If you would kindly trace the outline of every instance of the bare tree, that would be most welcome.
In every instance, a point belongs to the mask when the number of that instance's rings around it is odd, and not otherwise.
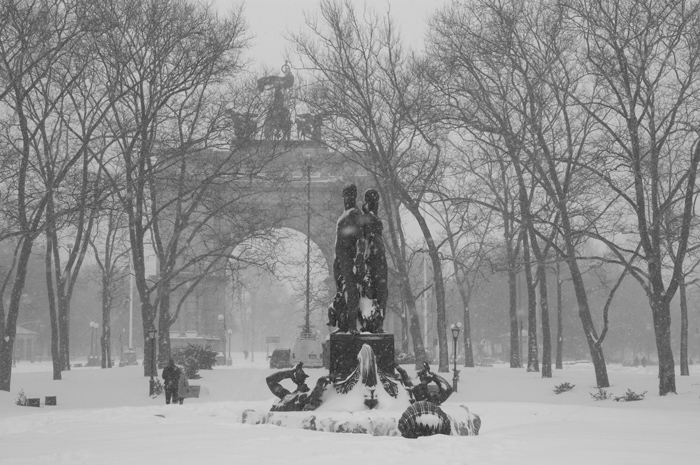
[[[561,97],[567,93],[558,87],[576,88],[577,75],[571,71],[565,47],[569,39],[562,27],[560,10],[545,3],[499,2],[486,0],[467,6],[458,2],[438,14],[432,24],[432,42],[431,55],[438,58],[439,72],[445,77],[434,80],[445,97],[449,116],[473,134],[489,134],[498,141],[513,165],[516,180],[522,228],[523,258],[527,278],[530,265],[529,253],[532,247],[542,266],[545,255],[537,252],[537,237],[556,249],[558,254],[566,259],[574,282],[580,317],[595,367],[597,383],[601,388],[609,385],[605,363],[593,322],[578,261],[577,238],[596,218],[594,212],[587,211],[587,197],[575,191],[586,183],[586,177],[573,176],[584,152],[582,148],[590,129],[589,119],[566,112],[571,103]],[[535,300],[532,276],[527,280],[529,317],[528,331],[532,336],[535,326],[533,320]],[[534,341],[530,338],[529,345],[528,368],[533,370]],[[565,247],[557,247],[553,240],[557,236],[564,238]],[[546,275],[541,267],[540,276]],[[545,226],[550,232],[541,229]]]
[[[147,246],[153,242],[151,235],[159,236],[153,221],[166,219],[152,214],[165,215],[168,207],[178,208],[176,203],[160,204],[154,184],[157,174],[177,172],[178,162],[192,149],[202,150],[209,138],[198,139],[200,127],[182,127],[186,134],[184,145],[172,138],[165,121],[176,117],[178,105],[205,97],[238,69],[240,53],[244,45],[244,26],[239,9],[226,19],[219,19],[210,6],[202,6],[183,0],[113,0],[101,3],[98,9],[105,23],[114,24],[114,29],[95,38],[100,53],[99,60],[105,71],[113,110],[110,116],[110,128],[115,137],[119,161],[124,174],[123,185],[112,177],[111,182],[128,217],[130,243],[135,282],[141,304],[144,338],[150,329],[157,326],[157,308],[151,297],[154,288],[150,285],[146,268]],[[177,259],[172,252],[160,266],[165,269]],[[179,232],[185,231],[187,220],[181,217],[175,225]],[[149,374],[154,362],[148,359],[144,365],[144,374]],[[167,336],[161,326],[161,345]],[[189,140],[194,131],[196,140]],[[175,245],[171,250],[179,250]]]
[[[305,101],[313,113],[328,116],[324,128],[324,139],[327,144],[376,177],[383,189],[404,206],[416,220],[426,241],[434,273],[439,349],[439,371],[448,371],[444,286],[440,257],[431,231],[422,211],[422,201],[439,165],[441,149],[432,122],[431,105],[427,87],[402,50],[400,39],[389,17],[383,18],[369,11],[359,12],[348,2],[322,1],[320,7],[320,19],[307,17],[305,31],[290,37],[301,59],[301,67],[312,75],[312,84]],[[417,357],[422,350],[420,334],[412,331]]]
[[[629,236],[625,242],[614,241],[610,235],[597,234],[645,290],[652,312],[659,365],[659,395],[676,391],[673,352],[671,346],[670,304],[680,285],[687,251],[700,151],[694,111],[698,97],[697,76],[700,64],[700,48],[697,41],[699,4],[682,0],[644,1],[617,0],[613,1],[581,0],[566,4],[565,13],[582,39],[580,50],[583,65],[592,85],[581,87],[571,96],[595,121],[601,133],[597,142],[607,163],[590,169],[617,197],[626,210],[623,214]],[[677,224],[676,252],[673,257],[664,254],[664,225],[670,218]],[[633,265],[637,261],[645,265],[645,269]],[[668,215],[670,209],[678,214]]]
[[[484,207],[476,203],[467,202],[463,203],[454,202],[450,199],[459,198],[460,194],[450,193],[432,205],[436,212],[432,216],[444,229],[445,236],[440,248],[447,246],[453,271],[453,277],[463,305],[462,310],[464,351],[465,355],[464,362],[464,367],[474,367],[474,354],[472,340],[472,326],[470,312],[470,303],[479,286],[485,279],[484,268],[489,265],[489,259],[493,253],[495,246],[489,238],[494,233],[493,218],[498,215],[493,209]]]
[[[109,196],[99,204],[99,214],[96,220],[95,232],[89,241],[99,272],[98,276],[94,277],[99,281],[101,297],[102,333],[100,337],[101,359],[101,368],[111,368],[113,359],[111,344],[111,311],[115,303],[122,298],[124,286],[124,280],[130,278],[128,258],[129,254],[126,216],[115,196]]]
[[[79,41],[88,31],[90,9],[82,1],[40,1],[31,2],[3,2],[0,6],[0,44],[0,76],[3,111],[9,108],[10,119],[4,118],[2,122],[5,153],[12,156],[13,180],[2,185],[7,191],[3,202],[7,208],[4,212],[6,224],[12,224],[0,240],[12,239],[15,246],[14,261],[3,285],[3,292],[11,286],[9,308],[5,312],[4,299],[0,299],[0,389],[9,391],[11,379],[11,362],[17,319],[30,256],[35,239],[43,230],[48,206],[54,190],[61,185],[71,173],[74,166],[82,160],[82,150],[65,156],[52,168],[50,190],[44,189],[45,168],[52,163],[53,152],[43,152],[52,145],[46,138],[47,131],[57,120],[56,114],[58,107],[74,84],[70,71],[62,66],[78,55]],[[54,377],[60,376],[60,367],[54,366]],[[57,353],[53,363],[58,364],[60,360]],[[45,89],[52,89],[48,95]]]

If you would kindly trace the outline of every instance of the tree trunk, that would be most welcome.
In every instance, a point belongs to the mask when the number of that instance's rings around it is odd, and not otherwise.
[[[566,251],[566,255],[565,259],[569,269],[578,305],[579,316],[589,349],[596,377],[597,387],[601,388],[610,387],[602,346],[597,344],[598,338],[593,322],[592,317],[588,303],[585,285],[578,265],[576,252],[574,242],[572,236],[572,229],[567,208],[564,200],[559,201],[558,209],[561,215],[564,245]]]
[[[680,338],[680,376],[689,376],[688,349],[688,311],[686,287],[684,277],[682,277],[679,284],[681,321]]]
[[[671,321],[670,314],[670,303],[665,299],[652,299],[652,309],[656,343],[659,362],[659,395],[663,396],[669,393],[676,393],[675,374],[675,366],[671,342],[670,325]]]
[[[464,367],[474,367],[474,359],[473,355],[470,316],[469,309],[468,305],[465,305],[463,314],[464,336],[463,334],[464,342],[464,348],[465,354]]]
[[[472,346],[471,328],[469,307],[470,299],[470,293],[466,288],[464,281],[468,278],[465,276],[460,276],[459,270],[455,259],[453,258],[452,263],[453,261],[455,276],[455,283],[458,289],[463,306],[463,335],[465,356],[464,363],[464,367],[474,367],[474,360]],[[455,248],[451,242],[452,253],[455,254]]]
[[[148,331],[155,328],[155,315],[151,318],[143,318],[142,326],[143,328],[144,346],[143,369],[145,378],[151,376],[157,377],[157,352],[154,357],[157,345],[157,335],[155,339],[151,339]],[[142,302],[142,315],[152,315],[153,311],[152,305],[147,302]]]
[[[567,263],[571,271],[572,280],[579,308],[579,316],[582,323],[582,326],[589,348],[596,378],[596,386],[600,388],[610,387],[602,347],[596,345],[598,338],[592,319],[586,296],[585,286],[581,275],[577,265],[575,256],[570,250],[567,259]]]
[[[449,363],[448,342],[446,334],[447,329],[445,299],[445,293],[440,256],[428,226],[420,212],[416,211],[412,211],[414,217],[418,222],[420,226],[427,245],[433,268],[433,282],[435,291],[437,320],[436,323],[436,332],[438,337],[439,353],[438,372],[449,372]]]
[[[563,335],[563,327],[562,314],[563,310],[562,297],[562,282],[560,272],[560,263],[557,259],[556,264],[557,294],[557,336],[556,359],[556,369],[563,369],[563,344],[564,340]]]
[[[171,280],[166,278],[161,281],[158,292],[160,296],[159,300],[158,329],[158,366],[165,366],[171,357],[171,350],[170,346],[169,329],[174,322],[170,316],[170,290]],[[226,351],[220,346],[221,352]]]
[[[537,321],[536,314],[537,310],[536,297],[536,293],[533,282],[533,278],[530,263],[530,246],[527,232],[524,232],[522,236],[524,268],[525,272],[526,286],[528,297],[528,353],[527,372],[539,372],[537,337]]]
[[[12,366],[17,322],[20,306],[21,298],[24,288],[28,266],[29,259],[31,254],[33,243],[29,238],[24,237],[18,259],[14,283],[12,289],[7,316],[1,327],[0,342],[0,390],[6,391],[10,392]]]
[[[58,313],[59,335],[59,348],[62,365],[62,370],[67,371],[71,369],[69,343],[69,309],[65,297],[61,296],[59,291],[57,293]],[[57,287],[60,287],[60,277],[57,281]]]
[[[549,320],[548,297],[546,270],[544,262],[538,262],[538,274],[540,293],[541,318],[543,351],[542,356],[542,378],[552,378],[551,349],[551,337]]]
[[[102,278],[102,334],[100,338],[101,356],[101,364],[102,368],[112,368],[111,345],[111,321],[110,317],[111,313],[111,298],[109,288],[110,285],[108,276],[103,271]]]
[[[402,297],[401,299],[402,303],[401,307],[403,312],[401,319],[402,331],[402,339],[401,344],[402,352],[407,354],[409,351],[409,330],[408,319],[409,321],[406,303],[404,302]]]
[[[50,318],[51,332],[51,347],[53,371],[53,380],[62,380],[61,374],[63,365],[60,353],[59,337],[60,331],[58,323],[58,319],[55,298],[55,289],[54,291],[51,261],[53,243],[47,236],[47,242],[45,258],[45,266],[46,280],[48,299],[48,309]]]
[[[512,264],[508,271],[509,297],[510,341],[510,368],[521,368],[520,349],[519,325],[517,311],[517,274]]]
[[[552,378],[551,363],[551,337],[549,321],[548,296],[546,266],[545,261],[546,257],[539,246],[534,229],[529,230],[531,235],[530,240],[532,250],[535,255],[537,262],[537,273],[540,295],[541,320],[543,352],[542,357],[542,378]]]
[[[404,243],[400,228],[395,222],[398,217],[392,198],[387,190],[379,187],[380,197],[384,203],[387,219],[388,232],[392,249],[393,249],[392,259],[398,275],[400,290],[403,301],[407,308],[409,321],[407,322],[413,344],[415,359],[415,366],[418,370],[426,359],[424,342],[421,334],[420,321],[410,281],[407,265],[404,259],[404,254],[402,244]]]

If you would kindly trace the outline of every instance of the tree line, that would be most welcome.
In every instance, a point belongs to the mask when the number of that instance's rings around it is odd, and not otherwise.
[[[235,140],[231,114],[235,110],[258,111],[264,103],[245,70],[243,56],[249,37],[240,7],[221,17],[209,6],[183,0],[113,0],[97,3],[80,0],[5,0],[0,3],[0,120],[1,188],[0,242],[10,258],[1,264],[0,336],[0,389],[10,389],[13,348],[28,264],[33,253],[44,256],[54,378],[60,380],[62,371],[70,369],[69,321],[72,291],[85,258],[90,252],[101,271],[102,313],[101,349],[103,366],[111,366],[110,313],[125,279],[132,279],[141,311],[144,338],[150,329],[157,329],[161,356],[169,355],[169,331],[186,299],[207,276],[226,275],[228,262],[263,263],[267,258],[237,245],[247,240],[276,241],[270,230],[274,224],[255,199],[262,189],[251,181],[277,156],[275,149],[260,153]],[[145,375],[156,365],[146,351]],[[154,254],[156,272],[150,271],[146,260]],[[176,303],[169,300],[176,289],[181,297]]]
[[[549,324],[548,268],[564,265],[574,288],[581,326],[587,341],[598,387],[610,386],[602,347],[608,329],[608,314],[615,292],[625,278],[634,278],[645,292],[651,312],[659,363],[659,394],[675,392],[675,365],[671,341],[670,303],[679,291],[682,305],[681,372],[687,374],[687,287],[697,263],[696,180],[700,152],[698,125],[699,4],[693,1],[597,0],[454,0],[434,13],[428,22],[424,50],[416,53],[406,49],[391,16],[356,7],[352,2],[322,1],[318,11],[308,15],[304,29],[290,36],[302,68],[311,74],[303,100],[316,113],[324,116],[325,140],[375,176],[388,203],[396,202],[411,214],[421,229],[432,265],[441,371],[448,370],[443,269],[451,269],[463,301],[466,361],[472,360],[468,303],[484,266],[498,267],[509,276],[510,366],[520,367],[515,292],[518,272],[525,274],[527,299],[528,371],[539,371],[537,332],[542,331],[542,376],[551,376],[551,331]],[[610,282],[602,323],[594,321],[585,274],[589,268],[604,265],[616,275]],[[390,241],[394,242],[392,205],[386,207]],[[407,283],[399,261],[393,260],[399,283]],[[420,332],[412,331],[413,341],[420,340]],[[407,302],[414,301],[406,285]],[[538,300],[541,328],[537,327]]]
[[[305,80],[295,96],[297,105],[322,119],[322,142],[370,174],[381,195],[394,301],[405,305],[416,360],[427,358],[416,301],[422,291],[411,274],[412,253],[406,234],[406,213],[418,225],[430,263],[437,326],[439,371],[448,371],[446,282],[454,281],[462,302],[465,366],[474,366],[470,303],[490,270],[507,275],[509,296],[510,366],[540,372],[538,330],[542,340],[542,377],[551,377],[552,353],[548,281],[554,268],[559,298],[564,274],[574,288],[579,318],[600,388],[610,386],[603,351],[611,302],[624,279],[632,278],[645,290],[652,318],[659,363],[659,394],[675,393],[675,364],[671,339],[670,301],[681,294],[681,374],[688,374],[687,293],[697,261],[696,178],[699,157],[697,114],[700,15],[696,1],[664,0],[453,0],[430,16],[422,51],[408,50],[391,16],[345,1],[322,0],[298,32],[289,33],[291,63]],[[258,174],[269,178],[278,150],[254,151],[234,134],[231,114],[263,113],[265,102],[246,73],[244,55],[249,38],[241,8],[219,17],[211,8],[183,0],[110,0],[94,5],[83,0],[0,1],[0,125],[1,187],[0,242],[13,250],[11,262],[2,264],[0,314],[0,389],[10,390],[12,348],[29,257],[38,248],[45,259],[55,379],[69,366],[68,322],[72,287],[89,250],[103,269],[103,365],[108,358],[110,290],[126,274],[132,275],[141,305],[144,334],[156,327],[161,355],[169,353],[168,329],[177,318],[182,301],[206,276],[225,272],[229,263],[267,263],[272,257],[243,255],[238,245],[252,238],[274,243],[270,222],[262,223]],[[587,272],[602,268],[609,271],[602,323],[594,320]],[[516,285],[519,273],[526,277],[528,358],[520,361]],[[146,259],[151,249],[156,257],[158,278],[147,275]],[[561,328],[557,328],[556,367],[561,363]],[[169,301],[176,288],[184,292],[180,302]],[[282,181],[272,194],[284,198]]]

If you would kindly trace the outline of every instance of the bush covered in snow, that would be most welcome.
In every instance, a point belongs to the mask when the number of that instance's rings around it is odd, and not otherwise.
[[[18,396],[15,401],[15,404],[19,406],[26,406],[28,402],[25,393],[24,393],[23,389],[21,389],[18,394]]]
[[[599,392],[595,393],[590,393],[591,396],[594,400],[599,401],[609,399],[612,397],[612,394],[607,392],[605,389],[601,388],[597,388]]]
[[[186,347],[180,348],[173,350],[172,357],[176,363],[184,365],[186,376],[190,379],[196,379],[200,378],[198,372],[200,369],[211,370],[216,362],[216,353],[208,347],[202,345],[190,344]]]
[[[575,386],[568,382],[565,382],[555,386],[554,393],[559,394],[572,390]]]
[[[640,401],[643,400],[646,393],[646,390],[640,394],[635,392],[630,389],[628,389],[626,393],[622,396],[617,396],[613,399],[618,402]]]

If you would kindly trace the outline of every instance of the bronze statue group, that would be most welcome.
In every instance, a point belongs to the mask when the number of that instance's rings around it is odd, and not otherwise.
[[[364,203],[361,211],[356,205],[357,190],[355,184],[350,184],[342,190],[344,210],[337,222],[335,252],[333,267],[334,278],[336,285],[336,295],[328,311],[329,326],[337,326],[337,331],[354,333],[358,331],[357,322],[361,323],[359,332],[382,333],[388,293],[387,277],[388,271],[382,234],[383,228],[381,220],[378,216],[379,194],[375,189],[367,189],[364,194]]]
[[[333,270],[337,293],[328,311],[328,325],[337,328],[334,332],[355,334],[364,333],[382,333],[388,293],[387,280],[388,271],[382,234],[382,223],[378,215],[379,195],[376,189],[367,189],[364,193],[364,202],[361,209],[356,205],[357,191],[355,184],[349,184],[342,191],[344,210],[337,222],[335,252]],[[308,376],[304,371],[302,362],[293,368],[275,373],[267,377],[267,385],[279,401],[272,406],[271,411],[312,411],[319,407],[328,386],[332,386],[337,393],[346,394],[359,384],[372,394],[371,398],[365,398],[365,404],[371,409],[378,405],[373,391],[379,386],[396,399],[401,389],[407,393],[410,404],[398,421],[398,428],[402,436],[409,438],[439,434],[451,434],[451,419],[440,409],[440,405],[452,394],[452,388],[445,379],[431,371],[428,363],[423,363],[422,368],[417,374],[419,383],[414,385],[409,375],[395,362],[394,367],[399,376],[389,375],[378,369],[373,351],[369,345],[364,345],[357,356],[358,364],[352,373],[343,379],[339,379],[337,374],[319,377],[312,391],[306,383]],[[288,378],[297,386],[293,393],[283,387],[280,382]]]
[[[386,379],[380,379],[387,391],[401,386],[408,392],[410,403],[398,421],[398,429],[403,437],[410,438],[440,434],[450,435],[451,431],[451,420],[439,407],[449,398],[453,391],[448,382],[442,377],[431,371],[428,363],[423,363],[423,368],[416,374],[419,381],[415,386],[406,371],[396,363],[395,367],[401,377],[393,383]],[[267,377],[266,381],[270,391],[280,400],[271,407],[271,411],[314,411],[321,405],[324,392],[329,385],[333,385],[338,392],[342,392],[347,385],[353,386],[358,382],[361,361],[357,368],[346,380],[335,383],[332,376],[321,376],[312,391],[306,383],[308,376],[303,369],[303,363],[298,363],[294,368],[277,372]],[[288,378],[297,386],[292,393],[279,383]],[[386,376],[379,371],[378,378]]]

